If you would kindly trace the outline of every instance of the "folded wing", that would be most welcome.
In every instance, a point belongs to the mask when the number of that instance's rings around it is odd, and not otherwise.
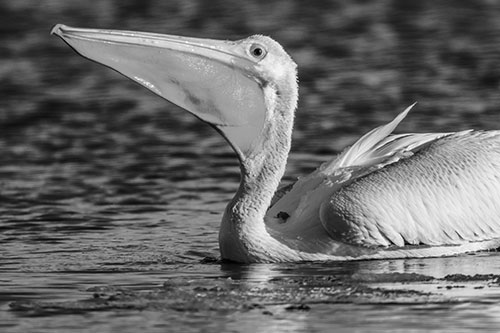
[[[268,227],[288,239],[315,239],[322,250],[332,241],[361,246],[388,246],[454,244],[500,237],[500,132],[475,132],[406,134],[390,135],[411,109],[412,105],[390,122],[369,132],[333,160],[322,165],[314,172],[300,179],[280,195],[269,209],[266,218]]]
[[[433,141],[410,158],[403,159],[357,180],[333,193],[331,197],[322,203],[320,209],[320,219],[322,224],[332,238],[346,243],[367,246],[444,245],[456,245],[468,242],[484,241],[500,237],[500,132],[460,132]]]

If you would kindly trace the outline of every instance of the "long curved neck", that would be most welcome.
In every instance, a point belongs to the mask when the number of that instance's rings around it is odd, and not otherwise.
[[[226,208],[222,222],[219,237],[219,241],[222,258],[242,262],[251,262],[264,257],[268,257],[267,250],[264,245],[263,238],[270,237],[266,230],[264,222],[264,217],[285,170],[288,154],[290,150],[293,125],[294,111],[296,103],[292,98],[278,100],[268,122],[264,128],[261,142],[251,155],[240,159],[241,179],[238,191]]]
[[[277,119],[273,123],[274,127],[267,136],[261,149],[258,153],[247,159],[240,161],[241,179],[239,188],[235,196],[229,205],[237,209],[237,212],[245,212],[254,216],[258,217],[262,220],[270,204],[276,190],[285,171],[287,160],[291,145],[291,136],[293,120],[285,119]],[[248,220],[244,223],[250,223]]]

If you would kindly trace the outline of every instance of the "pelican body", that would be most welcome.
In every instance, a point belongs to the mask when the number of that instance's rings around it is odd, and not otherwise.
[[[442,256],[498,248],[500,244],[500,131],[467,131],[447,133],[429,133],[391,134],[412,107],[407,108],[392,121],[371,131],[330,161],[323,163],[317,170],[283,189],[278,189],[290,150],[294,113],[297,107],[298,91],[296,64],[277,42],[268,37],[258,35],[237,41],[224,41],[139,32],[74,28],[58,24],[51,30],[81,55],[115,70],[213,126],[233,148],[240,163],[241,179],[238,191],[225,210],[220,228],[219,241],[222,258],[243,263],[374,259]]]

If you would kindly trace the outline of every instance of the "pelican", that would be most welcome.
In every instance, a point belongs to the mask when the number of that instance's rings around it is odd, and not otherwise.
[[[392,134],[397,125],[403,120],[413,105],[407,108],[389,123],[373,129],[330,161],[324,163],[312,173],[283,188],[278,189],[289,153],[295,112],[298,98],[297,66],[281,45],[269,37],[256,35],[237,41],[205,39],[141,32],[79,28],[57,24],[51,31],[82,56],[113,69],[187,111],[215,128],[229,143],[238,157],[241,173],[239,188],[223,214],[219,235],[220,258],[243,263],[348,260],[447,256],[500,247],[500,131],[463,131],[459,132]]]

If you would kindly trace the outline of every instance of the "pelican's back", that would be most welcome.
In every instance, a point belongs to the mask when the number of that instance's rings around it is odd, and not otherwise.
[[[500,131],[488,132],[463,132],[450,135],[432,142],[410,157],[396,162],[357,180],[334,193],[329,200],[321,205],[320,214],[321,222],[332,238],[346,243],[365,246],[448,245],[484,241],[500,237]]]

